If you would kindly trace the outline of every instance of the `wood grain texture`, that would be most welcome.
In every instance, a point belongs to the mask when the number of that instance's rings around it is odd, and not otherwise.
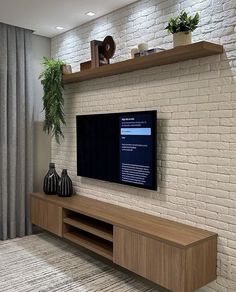
[[[62,208],[54,204],[31,196],[31,220],[32,224],[34,224],[44,229],[61,237],[62,237]]]
[[[62,208],[54,204],[50,203],[48,203],[47,206],[47,210],[48,214],[47,218],[48,218],[47,226],[47,230],[61,237],[62,237]]]
[[[199,288],[216,279],[217,249],[217,242],[216,238],[210,239],[200,243],[197,245],[184,249],[173,246],[164,242],[159,241],[119,227],[114,226],[114,245],[113,260],[115,263],[168,289],[175,292],[191,292]]]
[[[79,218],[80,219],[64,218],[64,223],[75,227],[88,232],[102,238],[111,242],[113,242],[113,233],[112,228],[108,228],[99,222],[95,223],[90,221]]]
[[[67,239],[113,261],[117,264],[163,287],[175,292],[191,292],[199,288],[216,279],[217,234],[189,226],[110,204],[80,196],[76,196],[68,198],[61,198],[57,196],[48,196],[41,193],[33,193],[31,196],[31,217],[33,223],[51,232]]]
[[[92,237],[86,236],[80,233],[81,232],[72,231],[74,232],[70,231],[72,232],[68,232],[63,235],[64,238],[69,240],[76,244],[77,244],[86,248],[100,255],[105,257],[110,260],[114,259],[113,258],[113,256],[112,245],[99,240],[95,239]]]
[[[62,198],[52,195],[48,196],[42,193],[33,193],[32,197],[55,204],[58,206],[86,215],[117,226],[123,227],[129,230],[134,231],[155,239],[159,239],[166,242],[179,247],[184,248],[198,244],[200,242],[210,238],[214,238],[218,237],[215,233],[183,224],[169,220],[150,215],[115,205],[92,199],[82,196],[77,195],[69,198]]]
[[[134,232],[129,231],[119,227],[114,227],[114,246],[113,261],[117,264],[166,288],[176,292],[185,292],[185,250],[180,248],[175,247],[160,241],[152,239]]]
[[[82,72],[78,72],[63,76],[64,83],[68,83],[79,82],[87,80],[120,74],[148,68],[158,66],[174,63],[181,61],[214,55],[214,54],[218,54],[223,53],[223,46],[215,44],[208,42],[203,41],[184,46],[180,46],[172,49],[145,56],[116,63],[88,70]]]
[[[32,224],[34,224],[44,229],[47,229],[48,216],[47,209],[47,202],[31,196],[30,204],[31,212],[31,220]]]
[[[199,288],[216,279],[217,254],[217,240],[218,239],[214,238],[203,242],[198,245],[191,247],[186,250],[186,291],[193,291]]]

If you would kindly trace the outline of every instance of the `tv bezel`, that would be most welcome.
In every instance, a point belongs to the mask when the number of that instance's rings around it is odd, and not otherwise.
[[[139,111],[117,112],[108,112],[104,113],[88,114],[76,115],[76,152],[77,164],[76,162],[77,168],[77,176],[79,176],[82,178],[86,178],[93,179],[101,181],[113,183],[121,185],[125,185],[137,188],[141,188],[142,189],[156,191],[157,189],[157,110],[150,110],[146,111]],[[135,184],[127,182],[107,180],[86,176],[82,176],[79,174],[78,155],[78,117],[82,116],[84,117],[88,116],[88,117],[92,116],[111,115],[113,114],[115,115],[138,114],[150,114],[154,115],[153,125],[152,126],[154,130],[154,132],[152,135],[152,141],[153,149],[152,153],[153,169],[153,183],[152,187],[148,187],[143,185]]]

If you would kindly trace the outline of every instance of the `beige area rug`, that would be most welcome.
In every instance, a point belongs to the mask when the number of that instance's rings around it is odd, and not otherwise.
[[[68,291],[95,292],[93,291],[110,292],[136,292],[141,291],[150,292],[159,291],[138,280],[87,254],[71,244],[56,238],[46,233],[42,233],[37,235],[33,235],[22,238],[0,242],[0,292],[8,292],[47,291]]]

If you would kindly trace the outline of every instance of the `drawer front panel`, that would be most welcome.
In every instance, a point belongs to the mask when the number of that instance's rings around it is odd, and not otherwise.
[[[44,201],[37,198],[31,197],[31,222],[36,225],[44,229],[47,229],[47,224],[48,220],[47,215],[48,217],[47,208],[47,203]]]
[[[47,203],[47,220],[48,218],[47,226],[47,230],[61,237],[62,237],[62,208],[56,205],[49,203]]]
[[[165,243],[119,227],[114,226],[114,262],[119,265],[164,287],[173,291],[180,292],[185,291],[185,252],[184,250]]]
[[[34,224],[40,227],[61,237],[62,235],[62,208],[56,205],[49,203],[37,198],[31,196],[31,220],[32,224]]]

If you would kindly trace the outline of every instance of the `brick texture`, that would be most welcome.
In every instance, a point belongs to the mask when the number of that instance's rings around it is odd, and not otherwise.
[[[79,70],[79,63],[90,59],[89,41],[93,39],[102,39],[107,35],[113,35],[117,45],[116,55],[112,61],[115,62],[129,58],[131,48],[141,42],[148,42],[150,47],[161,46],[167,49],[172,47],[172,37],[164,29],[169,18],[184,9],[190,13],[200,12],[201,20],[199,27],[193,34],[193,41],[206,40],[222,44],[226,50],[224,54],[119,75],[68,85],[65,89],[65,107],[67,126],[64,130],[65,138],[60,146],[52,141],[52,159],[56,164],[58,169],[67,168],[72,178],[76,191],[86,196],[113,203],[217,232],[219,234],[218,253],[217,280],[198,291],[212,291],[232,292],[236,290],[236,117],[236,0],[200,0],[196,1],[184,0],[143,0],[135,3],[56,37],[52,39],[52,56],[64,60],[72,65],[74,71]],[[89,114],[111,112],[134,111],[138,110],[157,110],[158,114],[157,140],[158,144],[158,191],[154,192],[76,176],[76,131],[75,115],[80,114]]]

